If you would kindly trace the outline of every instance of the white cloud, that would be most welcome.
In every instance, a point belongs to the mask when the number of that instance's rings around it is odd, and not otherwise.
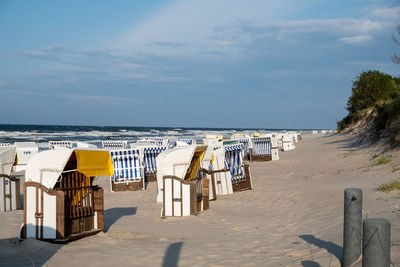
[[[357,35],[359,36],[343,37],[339,38],[339,40],[345,43],[350,44],[358,44],[367,42],[371,40],[372,39],[371,36],[367,35]]]
[[[332,41],[338,40],[350,44],[362,43],[373,39],[376,34],[387,28],[393,27],[393,21],[397,19],[400,12],[400,6],[391,8],[375,8],[360,18],[341,18],[321,20],[310,19],[296,20],[291,19],[296,12],[305,9],[312,4],[301,1],[265,1],[259,0],[250,2],[222,0],[186,1],[181,0],[160,11],[146,21],[123,34],[114,44],[115,49],[120,49],[128,53],[142,53],[157,56],[192,58],[200,55],[214,57],[219,54],[224,54],[223,58],[230,56],[234,58],[240,57],[243,51],[255,40],[261,38],[296,43],[299,38],[305,39],[304,34],[308,35],[312,34],[330,36]]]
[[[78,94],[66,93],[68,94],[63,93],[65,94],[61,94],[58,96],[76,101],[86,102],[88,103],[101,105],[105,105],[121,103],[140,104],[146,103],[144,101],[138,98],[125,96],[124,97],[112,96],[99,95],[83,94]]]
[[[371,12],[371,16],[376,19],[381,20],[394,22],[398,22],[400,17],[400,6],[396,6],[398,7],[388,8],[381,8],[374,10]]]
[[[58,44],[42,49],[23,52],[27,56],[56,62],[44,71],[85,74],[97,74],[101,79],[105,77],[116,79],[136,79],[156,81],[187,81],[195,78],[185,74],[185,70],[192,68],[199,62],[228,63],[255,56],[273,57],[277,52],[290,57],[291,50],[284,50],[283,46],[287,46],[298,51],[311,45],[323,50],[329,46],[347,44],[363,44],[374,41],[383,32],[392,30],[396,12],[400,12],[400,7],[375,9],[358,18],[312,19],[292,20],[293,13],[311,4],[293,0],[273,1],[255,0],[251,2],[222,0],[186,1],[180,0],[155,14],[141,24],[128,30],[110,46],[105,48],[71,49]]]

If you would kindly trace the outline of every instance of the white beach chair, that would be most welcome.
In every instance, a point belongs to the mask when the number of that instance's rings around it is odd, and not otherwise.
[[[39,150],[38,145],[34,142],[15,142],[14,145],[16,147],[16,151],[18,163],[14,167],[14,171],[18,172],[21,171],[25,170],[28,162],[31,157],[39,152]]]
[[[124,140],[108,140],[106,141],[102,141],[102,148],[105,149],[110,150],[127,149],[128,147],[128,141]]]
[[[157,175],[158,191],[157,202],[163,202],[162,216],[185,216],[194,215],[201,211],[209,208],[209,179],[199,176],[201,161],[208,146],[189,146],[184,148],[175,148],[162,152],[157,159],[158,170]]]
[[[7,211],[20,209],[20,179],[11,177],[11,169],[15,162],[16,158],[16,148],[13,146],[5,146],[0,148],[0,211]]]
[[[21,238],[34,238],[53,241],[66,241],[97,233],[104,229],[104,205],[103,188],[93,185],[94,176],[113,176],[113,167],[109,152],[102,150],[72,149],[60,149],[58,150],[49,150],[38,153],[31,157],[26,168],[24,188],[24,223],[20,233]]]
[[[216,195],[220,195],[233,194],[232,180],[232,176],[230,171],[226,164],[225,155],[225,147],[222,145],[214,148],[213,153],[214,158],[212,162],[212,169],[214,172],[214,183],[216,194]]]
[[[294,149],[295,147],[294,142],[294,138],[292,134],[288,133],[286,133],[285,135],[284,133],[283,140],[283,151],[289,151]]]
[[[11,146],[11,143],[0,143],[0,147]]]
[[[278,138],[274,133],[271,138],[271,158],[274,162],[274,160],[279,160],[279,149]]]
[[[136,142],[139,143],[152,143],[156,145],[157,146],[163,146],[167,147],[169,142],[169,139],[161,137],[148,137],[141,139]]]
[[[50,150],[53,149],[67,148],[72,149],[74,144],[74,142],[72,141],[49,141],[49,148]]]

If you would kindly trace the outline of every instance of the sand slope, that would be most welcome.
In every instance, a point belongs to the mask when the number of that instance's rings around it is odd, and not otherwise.
[[[297,150],[280,153],[281,161],[251,163],[254,190],[237,193],[233,195],[218,197],[217,201],[211,203],[211,209],[198,216],[161,220],[160,215],[161,206],[155,202],[156,196],[156,184],[152,183],[147,191],[110,193],[108,182],[104,177],[98,181],[105,189],[105,232],[63,245],[57,245],[35,240],[26,240],[20,243],[15,238],[22,219],[23,211],[0,213],[0,265],[20,264],[25,265],[71,266],[177,266],[250,266],[339,266],[342,254],[343,208],[343,190],[348,187],[358,187],[364,190],[364,216],[387,218],[392,222],[392,262],[400,264],[400,203],[399,192],[385,193],[376,191],[377,186],[400,176],[400,171],[392,172],[394,164],[376,166],[372,151],[352,145],[350,136],[305,136],[303,142],[296,144]]]

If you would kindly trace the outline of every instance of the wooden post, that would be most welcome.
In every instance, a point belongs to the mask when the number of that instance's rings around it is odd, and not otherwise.
[[[391,263],[390,257],[391,235],[391,225],[389,221],[385,219],[375,218],[371,218],[369,219],[365,219],[363,223],[363,252],[362,267],[371,267],[376,266],[385,267],[389,267]]]
[[[361,254],[362,211],[362,190],[355,188],[347,188],[344,192],[344,217],[343,240],[343,267],[350,266],[354,263],[360,258]]]

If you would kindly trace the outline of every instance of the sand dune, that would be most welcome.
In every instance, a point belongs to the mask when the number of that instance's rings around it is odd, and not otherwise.
[[[156,203],[156,186],[153,182],[147,191],[110,193],[108,181],[103,177],[96,181],[105,188],[105,232],[62,245],[52,244],[35,240],[16,241],[16,236],[23,217],[23,211],[0,213],[0,265],[16,265],[81,266],[243,266],[339,266],[342,255],[343,205],[343,190],[348,187],[362,188],[364,196],[364,216],[386,218],[392,222],[392,262],[400,264],[400,199],[397,192],[385,193],[376,191],[377,185],[399,177],[400,171],[392,172],[397,156],[390,165],[377,166],[372,158],[373,152],[367,147],[354,146],[350,136],[315,136],[307,135],[301,143],[296,144],[297,149],[289,152],[280,152],[280,161],[251,163],[254,189],[227,196],[222,196],[210,204],[211,209],[197,216],[160,219],[161,206]]]

